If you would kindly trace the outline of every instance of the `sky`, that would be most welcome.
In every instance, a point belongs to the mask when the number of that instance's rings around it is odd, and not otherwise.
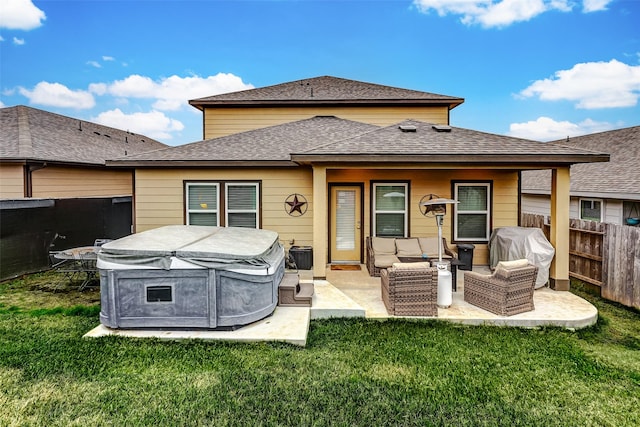
[[[141,134],[173,146],[202,140],[202,113],[187,103],[192,99],[326,75],[463,98],[465,102],[450,112],[450,125],[479,131],[545,141],[640,125],[640,0],[198,0],[0,0],[0,107],[24,105]]]

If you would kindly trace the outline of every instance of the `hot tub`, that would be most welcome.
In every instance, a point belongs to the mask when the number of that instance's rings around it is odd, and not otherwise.
[[[242,228],[174,225],[162,227],[132,235],[104,244],[98,254],[97,266],[100,272],[101,307],[100,320],[105,327],[126,329],[141,328],[176,328],[233,329],[257,321],[272,314],[278,302],[278,287],[284,275],[284,250],[274,231]]]

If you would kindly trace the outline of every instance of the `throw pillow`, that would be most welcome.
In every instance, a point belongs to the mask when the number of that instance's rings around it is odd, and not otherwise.
[[[396,254],[395,238],[390,238],[372,237],[372,247],[375,254]]]
[[[518,259],[520,260],[504,261],[500,261],[496,267],[496,268],[501,267],[507,270],[526,267],[530,264],[529,263],[527,259]]]
[[[430,268],[431,264],[428,262],[416,262],[414,263],[396,263],[392,264],[392,267],[399,270],[412,270]]]
[[[397,251],[397,256],[402,257],[422,257],[422,251],[418,241],[418,239],[412,238],[407,239],[396,239],[395,243]]]

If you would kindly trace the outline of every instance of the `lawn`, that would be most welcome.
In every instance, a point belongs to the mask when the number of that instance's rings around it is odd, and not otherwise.
[[[325,426],[424,425],[621,426],[640,426],[640,313],[583,293],[601,312],[596,326],[575,332],[552,328],[532,330],[510,328],[457,326],[438,321],[376,321],[345,319],[313,321],[306,348],[279,343],[240,344],[219,342],[139,340],[115,337],[85,339],[81,336],[98,324],[98,292],[55,291],[45,273],[0,285],[0,426],[23,425],[70,426],[106,425]]]

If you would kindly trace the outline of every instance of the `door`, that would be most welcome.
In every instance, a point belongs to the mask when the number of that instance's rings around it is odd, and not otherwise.
[[[330,198],[330,211],[331,231],[330,235],[331,243],[330,247],[331,263],[361,263],[362,230],[361,232],[362,193],[362,188],[359,186],[346,186],[340,185],[331,187]]]

